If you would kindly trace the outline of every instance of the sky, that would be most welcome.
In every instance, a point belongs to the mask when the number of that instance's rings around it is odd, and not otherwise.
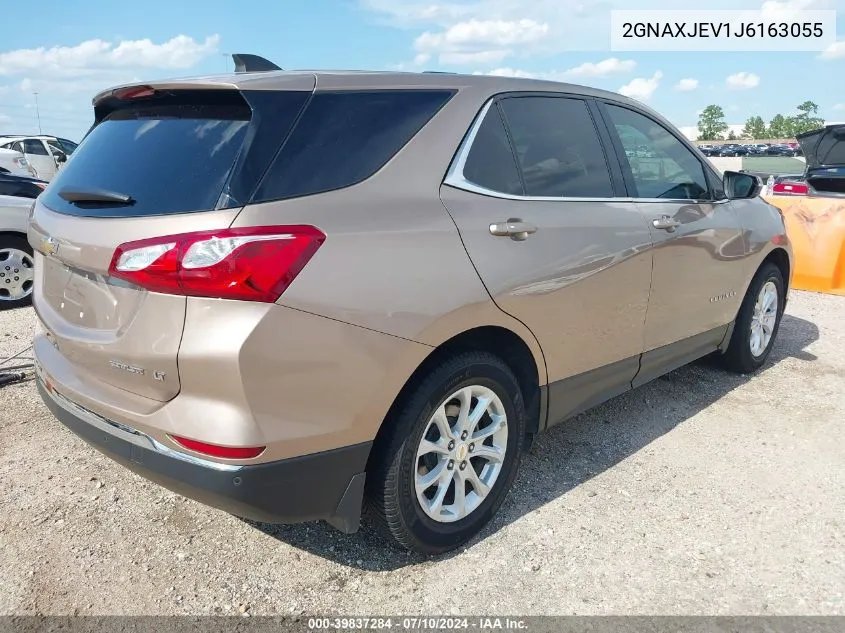
[[[97,0],[41,0],[37,17],[26,2],[6,2],[1,13],[6,27],[0,40],[0,134],[37,134],[36,98],[42,132],[79,141],[93,122],[91,98],[102,89],[128,82],[233,71],[231,52],[258,54],[287,69],[428,70],[541,77],[617,91],[648,103],[682,129],[696,125],[700,111],[710,103],[723,106],[728,124],[741,124],[753,114],[768,120],[776,114],[794,115],[796,106],[809,98],[820,106],[819,115],[827,120],[845,121],[845,0],[712,0],[685,8],[732,9],[837,9],[837,43],[819,52],[614,52],[610,50],[610,9],[665,9],[664,0],[590,0],[282,0],[257,2],[224,0],[147,0],[143,4]]]

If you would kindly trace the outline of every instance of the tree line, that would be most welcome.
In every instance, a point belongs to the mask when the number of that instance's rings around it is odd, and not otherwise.
[[[729,128],[725,120],[724,110],[719,105],[709,105],[701,112],[698,123],[699,135],[697,140],[706,141],[748,139],[760,139],[793,138],[798,134],[820,128],[824,126],[824,119],[818,116],[818,105],[808,100],[797,106],[798,113],[792,116],[776,115],[767,124],[762,117],[757,115],[748,118],[742,132],[738,138],[732,129],[727,136],[723,133]]]

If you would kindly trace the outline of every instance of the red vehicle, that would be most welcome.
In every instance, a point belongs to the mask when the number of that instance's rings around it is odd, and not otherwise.
[[[808,191],[808,185],[804,181],[802,176],[780,176],[775,179],[772,190],[772,193],[776,195],[807,195]]]

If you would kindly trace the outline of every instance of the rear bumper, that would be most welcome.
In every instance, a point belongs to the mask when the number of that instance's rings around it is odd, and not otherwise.
[[[49,391],[39,377],[37,386],[43,401],[57,419],[78,436],[115,461],[144,477],[174,492],[243,518],[266,523],[295,523],[314,520],[326,520],[340,530],[350,533],[356,531],[360,520],[366,464],[371,446],[369,442],[304,456],[252,465],[224,464],[206,461],[188,454],[176,452],[141,432],[98,415],[73,403],[54,391]]]

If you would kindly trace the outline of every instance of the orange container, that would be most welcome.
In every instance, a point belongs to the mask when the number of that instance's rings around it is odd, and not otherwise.
[[[845,199],[804,196],[780,196],[774,195],[763,198],[783,211],[788,235],[792,243],[794,254],[793,288],[840,295],[845,295]]]

